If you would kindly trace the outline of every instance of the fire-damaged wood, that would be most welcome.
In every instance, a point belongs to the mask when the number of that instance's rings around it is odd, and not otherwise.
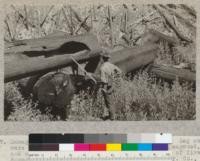
[[[77,61],[87,61],[89,59],[98,55],[100,51],[100,47],[96,37],[90,34],[85,35],[81,35],[72,37],[67,37],[64,35],[52,37],[42,38],[35,40],[34,39],[17,41],[11,44],[7,45],[7,48],[5,52],[5,82],[17,80],[18,79],[49,72],[53,70],[69,66],[73,64],[73,62],[70,57],[73,55]]]
[[[65,47],[65,43],[66,44],[74,42],[75,48],[79,49],[79,46],[80,44],[87,46],[87,49],[94,50],[100,47],[98,43],[97,37],[92,34],[85,34],[74,36],[70,36],[63,32],[57,32],[46,36],[46,37],[35,39],[30,39],[20,40],[9,43],[5,43],[5,54],[10,53],[15,53],[22,52],[22,55],[25,51],[30,56],[35,56],[36,52],[32,52],[35,51],[44,52],[48,52],[53,50],[62,49],[61,47]],[[64,49],[67,53],[68,48]],[[28,53],[28,51],[32,51],[31,52]],[[79,45],[78,44],[75,44],[75,43],[79,43]]]
[[[23,55],[12,54],[10,55],[5,55],[5,82],[7,82],[12,81],[31,76],[40,74],[44,74],[48,72],[62,68],[73,65],[73,61],[71,59],[72,54],[56,55],[57,56],[47,57],[41,56],[37,57],[27,58],[27,57]],[[91,51],[85,50],[78,52],[75,54],[73,54],[73,57],[77,60],[75,61],[83,62],[87,61],[91,58],[98,56],[100,54],[100,50]]]
[[[150,69],[150,71],[156,75],[157,77],[172,81],[177,79],[181,81],[186,81],[195,83],[196,81],[196,73],[191,71],[187,69],[175,68],[177,67],[163,65],[153,64]]]
[[[54,73],[50,73],[40,78],[35,84],[33,88],[33,92],[34,96],[40,103],[41,104],[45,106],[54,106],[52,107],[57,109],[55,111],[62,119],[66,119],[67,113],[67,105],[69,105],[76,91],[74,81],[75,83],[75,79],[73,75],[69,75],[64,73],[58,72]]]

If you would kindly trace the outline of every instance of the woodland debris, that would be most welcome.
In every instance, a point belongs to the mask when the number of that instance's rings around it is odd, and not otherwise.
[[[168,15],[166,14],[165,13],[161,7],[154,5],[153,6],[160,14],[165,20],[167,24],[171,27],[176,34],[178,38],[182,40],[183,41],[185,41],[190,43],[193,41],[183,35],[181,32],[174,24],[170,19]]]
[[[181,4],[182,8],[183,8],[190,14],[196,18],[197,13],[196,13],[195,9],[192,8],[187,5],[183,4]]]
[[[76,11],[70,6],[69,7],[70,9],[73,14],[80,24],[81,23],[84,21],[82,19]],[[82,26],[88,33],[90,31],[90,27],[86,24],[86,22],[82,24]]]
[[[192,23],[182,16],[177,12],[174,10],[164,5],[159,5],[168,11],[173,14],[181,20],[184,24],[188,25],[191,29],[196,30],[196,25],[195,27]]]

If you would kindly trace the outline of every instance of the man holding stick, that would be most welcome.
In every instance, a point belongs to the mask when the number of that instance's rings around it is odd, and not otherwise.
[[[115,118],[114,119],[115,110],[111,104],[111,95],[113,91],[113,81],[115,81],[115,78],[121,76],[122,72],[117,66],[113,64],[109,61],[111,57],[108,51],[104,50],[101,53],[101,62],[102,64],[100,68],[100,72],[101,86],[102,92],[105,102],[106,107],[108,108],[109,113],[110,114],[102,119],[106,120],[107,119],[114,120]]]

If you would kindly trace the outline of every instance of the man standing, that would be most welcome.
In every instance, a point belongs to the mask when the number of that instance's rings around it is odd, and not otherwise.
[[[106,107],[107,107],[109,112],[109,116],[108,116],[102,119],[107,119],[114,120],[115,109],[111,105],[111,95],[113,91],[112,86],[114,80],[115,82],[115,78],[121,75],[122,71],[115,65],[110,62],[109,61],[111,57],[108,51],[104,50],[103,50],[101,54],[101,60],[102,64],[100,68],[100,76],[102,84],[102,92],[105,102]]]

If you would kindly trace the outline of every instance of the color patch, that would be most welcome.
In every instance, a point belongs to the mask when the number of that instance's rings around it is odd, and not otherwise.
[[[89,144],[75,144],[74,146],[74,150],[77,151],[89,151],[90,149],[90,148]]]
[[[137,151],[138,149],[138,144],[134,144],[128,143],[126,144],[122,144],[122,151]]]
[[[155,142],[153,143],[172,143],[172,134],[166,133],[161,133],[159,134],[155,134]]]
[[[90,151],[106,151],[106,144],[90,144]]]
[[[74,144],[59,144],[59,151],[74,151]]]
[[[152,144],[138,144],[138,151],[152,151]]]
[[[153,144],[152,147],[153,151],[168,151],[168,144]]]
[[[106,151],[121,151],[121,144],[106,144]]]

